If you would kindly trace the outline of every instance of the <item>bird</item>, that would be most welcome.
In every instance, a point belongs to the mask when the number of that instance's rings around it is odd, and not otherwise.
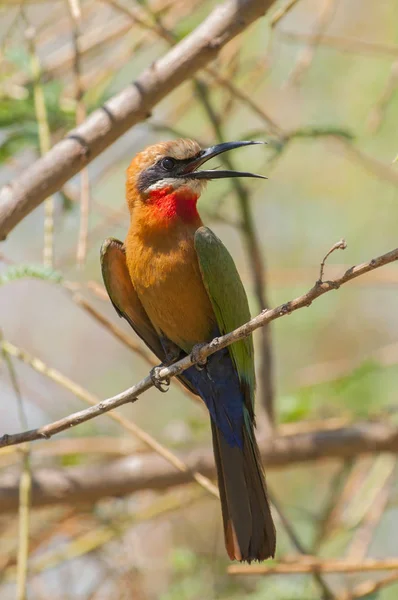
[[[209,181],[223,178],[248,177],[267,178],[253,173],[218,169],[199,169],[210,159],[227,151],[261,142],[253,141],[224,142],[204,149],[193,139],[175,139],[151,145],[136,155],[127,169],[126,198],[131,222],[124,242],[108,237],[101,246],[101,266],[104,283],[110,299],[119,315],[124,318],[165,366],[201,348],[202,344],[231,331],[251,319],[246,293],[231,255],[219,238],[203,224],[197,209],[197,201]],[[249,562],[264,560],[275,555],[276,537],[259,450],[255,436],[255,418],[254,407],[255,383],[253,338],[249,336],[209,356],[206,361],[186,369],[179,377],[183,384],[204,402],[210,415],[213,446],[219,489],[226,550],[230,559]],[[154,370],[154,384],[161,384]]]

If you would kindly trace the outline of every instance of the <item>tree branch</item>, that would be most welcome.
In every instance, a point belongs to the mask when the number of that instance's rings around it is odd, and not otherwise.
[[[300,559],[294,562],[282,562],[276,565],[267,565],[263,564],[253,565],[232,565],[228,567],[228,573],[232,575],[269,575],[278,574],[291,575],[301,573],[311,573],[315,572],[328,573],[349,573],[369,571],[394,570],[398,570],[398,562],[397,558],[376,560],[374,559],[368,559],[360,561],[353,561],[341,559],[318,559],[314,557],[307,557],[304,559]]]
[[[11,230],[29,213],[117,139],[131,127],[149,116],[152,108],[169,93],[216,57],[223,46],[246,28],[254,21],[266,13],[275,0],[228,0],[217,7],[194,31],[142,73],[134,83],[112,98],[55,146],[43,157],[37,161],[17,179],[0,190],[0,239],[4,239]]]
[[[187,356],[168,367],[163,367],[158,370],[158,377],[165,382],[178,375],[197,362],[205,362],[206,358],[221,349],[248,336],[254,331],[270,322],[304,307],[308,307],[317,298],[360,276],[384,265],[398,260],[398,248],[367,262],[350,268],[339,278],[327,281],[316,281],[315,285],[304,294],[292,300],[273,309],[266,310],[240,327],[225,335],[214,339],[209,343],[205,344],[196,352]],[[72,414],[52,423],[39,428],[11,435],[5,434],[0,438],[0,447],[3,447],[50,437],[55,434],[87,421],[127,403],[136,401],[137,397],[154,385],[152,379],[150,375],[129,389],[113,397],[107,399],[95,405]]]
[[[161,491],[171,487],[192,483],[192,472],[198,472],[210,478],[215,477],[215,469],[213,451],[208,446],[179,454],[179,457],[188,468],[185,472],[179,471],[156,452],[135,454],[100,464],[61,468],[50,468],[36,469],[33,476],[32,506],[41,506],[66,503],[91,503],[105,497],[117,497],[148,489]],[[337,428],[333,430],[321,430],[291,435],[275,435],[272,439],[267,436],[259,443],[262,458],[267,470],[288,467],[301,463],[346,458],[372,453],[387,452],[398,454],[398,427],[380,422],[360,422],[350,426]],[[18,473],[5,473],[0,478],[0,513],[18,510]]]

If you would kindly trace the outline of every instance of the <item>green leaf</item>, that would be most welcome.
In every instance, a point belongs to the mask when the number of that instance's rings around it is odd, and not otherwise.
[[[50,268],[40,265],[21,264],[22,265],[9,266],[4,273],[0,275],[0,286],[19,279],[28,278],[35,278],[48,281],[54,283],[62,283],[63,277],[61,273]]]
[[[29,132],[28,127],[24,130],[20,130],[10,133],[6,138],[0,145],[0,163],[5,162],[11,158],[25,147],[29,146],[33,147],[37,146],[37,136],[35,133]]]

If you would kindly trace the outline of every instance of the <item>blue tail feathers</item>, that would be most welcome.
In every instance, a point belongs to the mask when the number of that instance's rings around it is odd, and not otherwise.
[[[237,373],[227,349],[223,349],[210,356],[204,369],[199,370],[194,366],[184,371],[184,376],[195,389],[205,403],[210,413],[212,419],[223,435],[228,444],[232,447],[238,446],[241,450],[243,446],[242,426],[244,428],[244,399]]]

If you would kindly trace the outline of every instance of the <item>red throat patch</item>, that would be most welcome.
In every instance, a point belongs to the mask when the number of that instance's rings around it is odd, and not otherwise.
[[[186,223],[191,223],[200,218],[196,207],[198,195],[194,194],[189,188],[183,187],[175,189],[171,186],[151,191],[147,201],[153,208],[158,219],[168,222],[173,221],[178,217]]]

